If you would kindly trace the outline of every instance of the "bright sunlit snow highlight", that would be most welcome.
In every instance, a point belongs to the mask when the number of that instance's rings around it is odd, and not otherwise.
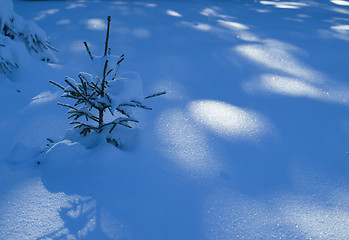
[[[175,17],[181,17],[183,16],[179,13],[175,11],[171,10],[167,10],[166,13],[167,15]]]
[[[322,82],[322,77],[318,73],[310,69],[305,66],[292,56],[289,51],[293,48],[281,42],[273,40],[267,40],[264,44],[242,45],[236,47],[235,50],[240,54],[256,62],[257,63],[274,70],[277,70],[298,77],[304,78],[312,82]]]
[[[235,30],[245,30],[249,29],[249,27],[243,24],[236,22],[227,21],[221,20],[216,21],[221,25],[228,28]]]
[[[262,79],[262,86],[266,89],[272,92],[278,93],[279,94],[295,96],[305,96],[315,98],[319,98],[321,95],[321,90],[309,84],[296,79],[285,77],[278,76],[274,75],[263,75],[261,81]]]
[[[292,9],[299,9],[300,7],[304,7],[308,5],[306,3],[296,2],[288,2],[270,1],[260,1],[261,4],[266,5],[273,5],[277,8]]]
[[[341,0],[332,0],[329,2],[331,2],[338,5],[345,6],[349,6],[349,1]]]
[[[349,25],[339,25],[335,26],[331,26],[331,29],[338,31],[349,31]]]
[[[31,103],[29,104],[36,104],[48,102],[53,100],[59,96],[58,92],[54,93],[49,92],[51,91],[46,91],[44,92],[43,92],[33,98]]]
[[[189,111],[192,117],[198,122],[203,124],[215,132],[221,135],[230,137],[239,138],[252,138],[260,136],[266,132],[266,122],[263,117],[253,111],[247,110],[222,102],[210,100],[203,100],[201,101],[195,101],[190,103],[189,107]]]
[[[91,19],[87,20],[86,25],[87,23],[87,28],[93,30],[97,30],[102,31],[106,29],[106,24],[104,19],[99,19],[95,18],[97,19]]]

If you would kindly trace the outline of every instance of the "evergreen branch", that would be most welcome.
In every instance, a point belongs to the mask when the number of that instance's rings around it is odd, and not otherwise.
[[[141,104],[141,102],[134,100],[129,101],[136,104]]]
[[[113,131],[117,124],[115,123],[112,127],[109,132],[109,134]]]
[[[78,76],[80,80],[81,84],[82,84],[87,80],[80,74],[78,74]]]
[[[92,131],[88,128],[84,128],[80,133],[80,134],[85,136]]]
[[[74,83],[73,85],[70,81],[67,80],[69,79],[65,79],[65,81],[68,85],[74,89],[74,93],[75,93],[82,96],[83,97],[82,93],[80,92],[78,88],[77,89],[75,85],[74,87]],[[71,92],[73,91],[68,91]]]
[[[113,121],[102,125],[101,127],[105,127],[110,125],[123,123],[124,122],[133,122],[138,123],[139,121],[135,119],[129,118],[118,118]]]
[[[87,121],[89,120],[87,119],[90,119],[96,122],[97,122],[100,120],[90,112],[88,111],[89,112],[82,111],[78,109],[74,108],[70,106],[73,110],[70,110],[67,112],[71,115],[67,118],[69,119],[75,117],[75,121],[76,120],[82,116],[85,116]],[[69,105],[68,106],[69,108]]]
[[[151,110],[153,109],[148,107],[144,105],[143,106],[140,102],[132,100],[131,100],[131,102],[136,104],[136,106],[147,110]]]
[[[123,106],[130,107],[136,107],[136,105],[127,103],[123,103],[125,104],[119,104],[118,107],[125,107]]]
[[[78,111],[78,109],[70,105],[61,103],[57,103],[58,105],[70,108],[75,110]]]
[[[152,110],[152,108],[142,105],[137,105],[137,107],[144,108],[142,109],[148,110]]]
[[[58,50],[50,45],[49,46],[50,42],[46,41],[46,47],[47,47],[52,50],[56,52],[58,52]]]
[[[114,69],[110,69],[107,73],[106,76],[108,76],[113,70]]]
[[[87,98],[71,83],[66,79],[65,81],[75,90],[75,94],[76,93],[82,97],[83,99],[84,100],[90,104],[92,106],[97,109],[99,109],[99,107],[97,106]]]
[[[128,117],[129,117],[131,116],[124,111],[124,110],[117,108],[116,109],[117,111],[124,115]]]
[[[96,92],[100,95],[101,95],[102,91],[98,86],[98,85],[93,82],[91,82],[91,85],[95,88],[93,89],[97,91]]]
[[[117,124],[127,127],[131,129],[132,127],[126,124],[120,122],[120,123]]]
[[[60,88],[64,91],[65,88],[61,85],[51,80],[49,82],[54,85]]]
[[[84,41],[84,43],[86,50],[87,51],[89,55],[91,60],[93,60],[93,56],[88,46],[86,41]]]
[[[124,59],[123,55],[122,54],[121,58],[117,63],[117,65],[121,65],[120,64]]]
[[[143,99],[147,99],[151,98],[163,95],[167,93],[165,90],[164,92],[156,93],[152,95],[146,97]]]

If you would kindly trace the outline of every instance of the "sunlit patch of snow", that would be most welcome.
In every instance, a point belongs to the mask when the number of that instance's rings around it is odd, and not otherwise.
[[[276,4],[275,6],[276,8],[289,9],[299,9],[300,7],[295,5],[283,4]]]
[[[257,12],[262,13],[270,13],[271,11],[267,9],[253,9]]]
[[[272,1],[260,1],[261,4],[266,5],[273,5],[277,8],[292,9],[298,9],[302,7],[309,6],[305,3],[299,2],[290,2]]]
[[[238,38],[245,41],[250,42],[256,42],[260,41],[260,38],[257,36],[247,31],[240,31],[237,36],[237,38]]]
[[[51,91],[46,91],[44,92],[43,92],[34,97],[30,103],[31,104],[36,104],[45,103],[51,101],[55,99],[59,96],[59,94],[58,92],[54,93],[51,93]]]
[[[328,9],[334,12],[344,14],[349,15],[349,10],[343,8],[333,7]]]
[[[179,13],[175,11],[171,10],[167,10],[166,13],[167,15],[177,17],[181,17],[183,16]]]
[[[335,38],[346,41],[349,41],[349,31],[343,30],[330,30],[320,29],[322,30],[318,30],[319,35],[323,38],[332,39],[330,38]]]
[[[214,28],[210,25],[205,23],[193,22],[182,21],[181,24],[186,25],[184,26],[188,26],[195,29],[196,30],[207,32],[214,30]]]
[[[217,7],[213,7],[211,8],[207,8],[203,9],[200,13],[201,15],[209,17],[213,17],[227,19],[232,19],[233,17],[227,15],[221,14],[218,12],[222,10],[221,9]]]
[[[284,73],[290,74],[294,76],[304,78],[309,81],[316,82],[321,82],[322,78],[319,73],[305,66],[294,58],[288,51],[293,47],[278,41],[272,40],[265,40],[264,44],[242,45],[236,47],[233,49],[243,56],[255,62],[271,69],[280,71]]]
[[[134,2],[135,5],[142,5],[147,7],[151,7],[152,8],[157,7],[157,4],[153,3],[138,2]]]
[[[132,35],[138,38],[143,38],[141,39],[149,38],[151,35],[149,31],[150,30],[148,30],[144,28],[137,28],[132,30]]]
[[[208,24],[200,23],[194,23],[193,26],[195,29],[202,31],[209,31],[213,28]]]
[[[160,149],[165,155],[171,159],[186,171],[190,175],[205,177],[217,173],[221,166],[217,161],[217,156],[212,154],[211,146],[207,138],[204,133],[184,111],[177,109],[170,109],[162,114],[158,120],[157,127],[157,131],[161,144]]]
[[[305,80],[290,77],[282,76],[271,74],[263,74],[258,81],[245,82],[242,86],[247,92],[252,92],[256,91],[269,92],[273,93],[287,96],[292,97],[305,97],[317,100],[342,104],[349,105],[349,90],[348,86],[338,85],[334,83],[328,84],[324,83],[318,84],[312,83]]]
[[[313,98],[320,98],[322,94],[322,91],[316,87],[315,87],[310,84],[297,79],[292,78],[266,74],[261,76],[261,83],[263,88],[269,91],[280,94],[284,95],[295,96],[305,96]]]
[[[331,29],[338,31],[349,31],[349,25],[337,25],[335,26],[331,26]]]
[[[246,30],[250,30],[248,26],[237,22],[227,21],[219,19],[219,20],[216,21],[218,22],[220,26],[224,27],[225,29],[229,29],[236,37],[242,40],[250,42],[259,41],[259,37],[254,34]],[[218,30],[221,31],[223,30]]]
[[[69,207],[68,201],[72,198],[62,193],[53,194],[47,191],[43,185],[39,177],[28,179],[14,186],[12,190],[1,198],[0,205],[0,225],[2,226],[0,229],[0,239],[37,239],[54,232],[58,231],[64,227],[64,223],[60,216],[59,211],[61,207]]]
[[[341,209],[332,208],[317,206],[309,205],[302,203],[298,204],[294,202],[293,206],[288,202],[287,212],[284,213],[287,214],[289,221],[294,222],[308,237],[308,239],[316,238],[319,239],[323,238],[334,239],[346,239],[349,235],[349,230],[348,232],[349,224],[349,211],[344,211]]]
[[[71,20],[69,19],[64,19],[57,21],[56,24],[59,25],[64,25],[71,24]]]
[[[77,8],[86,7],[86,5],[81,3],[74,3],[69,5],[65,8],[68,9],[73,9]]]
[[[149,7],[156,7],[158,5],[154,3],[147,3],[146,6]]]
[[[60,9],[47,9],[49,10],[41,11],[38,16],[33,19],[36,21],[38,21],[43,19],[48,15],[52,15],[60,11],[58,10]]]
[[[338,5],[345,6],[349,6],[349,1],[341,0],[330,0],[330,2],[331,2]]]
[[[278,204],[282,218],[286,220],[289,225],[295,225],[303,234],[305,239],[332,239],[336,240],[347,239],[349,235],[349,193],[344,189],[340,189],[339,191],[335,190],[330,190],[333,192],[326,192],[325,201],[319,201],[320,197],[312,196],[314,197],[294,196],[285,196],[280,199]]]
[[[95,30],[103,31],[105,30],[107,26],[106,25],[106,21],[102,19],[94,18],[95,19],[90,19],[86,21],[87,27],[88,29]]]
[[[189,111],[192,117],[199,123],[203,124],[211,130],[220,135],[228,137],[237,138],[248,138],[252,139],[261,136],[267,132],[267,122],[264,117],[254,111],[248,110],[231,105],[223,102],[210,100],[204,100],[200,101],[194,101],[189,104]]]
[[[210,8],[206,8],[200,12],[201,15],[208,16],[213,16],[215,17],[219,15],[214,9]]]
[[[230,29],[237,30],[245,30],[249,29],[249,27],[243,24],[236,22],[227,21],[221,20],[216,21],[221,25]]]

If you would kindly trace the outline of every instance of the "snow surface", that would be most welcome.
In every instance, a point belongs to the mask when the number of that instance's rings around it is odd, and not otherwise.
[[[14,1],[14,11],[25,19],[32,20],[45,31],[53,46],[58,49],[56,64],[48,64],[32,58],[21,44],[21,67],[6,76],[0,75],[0,107],[2,112],[0,122],[0,239],[188,239],[227,240],[240,239],[349,239],[349,111],[348,57],[349,47],[349,0],[251,1],[212,1],[208,0],[169,1]],[[144,95],[167,90],[167,95],[145,101],[154,111],[138,112],[138,130],[129,131],[127,142],[132,148],[122,151],[105,142],[89,149],[70,137],[67,109],[55,104],[66,100],[59,97],[61,93],[49,80],[63,84],[65,75],[76,79],[79,72],[93,73],[93,68],[83,45],[86,40],[94,55],[103,54],[107,15],[112,16],[110,43],[114,55],[125,54],[125,60],[120,67],[120,73],[133,72],[138,85],[142,82]],[[117,131],[124,135],[127,129],[120,127]],[[0,1],[0,9],[4,6],[7,1]]]

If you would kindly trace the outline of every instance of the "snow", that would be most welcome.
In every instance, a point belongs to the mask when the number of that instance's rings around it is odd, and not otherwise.
[[[37,31],[41,40],[48,36],[52,45],[59,50],[56,54],[57,64],[48,64],[30,54],[23,40],[12,43],[5,37],[0,38],[0,55],[17,63],[20,67],[0,76],[0,136],[0,239],[192,239],[214,240],[249,239],[320,239],[340,240],[349,238],[349,199],[348,170],[349,122],[348,105],[349,99],[348,68],[348,0],[251,1],[194,1],[13,1],[14,11],[22,21],[33,21],[42,31],[33,26],[30,32]],[[108,131],[83,137],[69,124],[67,109],[56,104],[70,100],[60,97],[62,90],[50,84],[49,80],[65,85],[65,76],[78,80],[79,73],[92,82],[104,66],[105,57],[97,57],[103,53],[108,14],[111,18],[109,45],[113,54],[109,60],[116,61],[125,53],[125,60],[121,63],[116,80],[111,82],[110,95],[116,103],[137,99],[154,110],[150,111],[139,109],[132,114],[140,122],[132,124],[133,129],[117,126],[111,135],[123,146],[118,149],[105,140]],[[12,6],[12,1],[2,0],[0,4],[1,25]],[[93,66],[84,46],[86,40],[96,61]],[[166,91],[166,95],[144,100],[144,96]]]

